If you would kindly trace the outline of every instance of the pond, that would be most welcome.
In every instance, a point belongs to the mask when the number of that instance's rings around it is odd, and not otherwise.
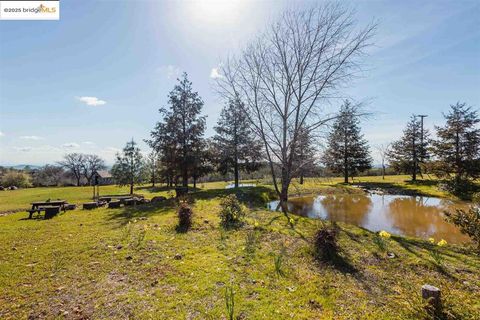
[[[469,241],[468,237],[464,235],[453,225],[444,220],[444,210],[452,211],[456,209],[468,209],[468,204],[464,202],[455,202],[443,199],[429,197],[373,194],[366,195],[348,194],[346,195],[325,195],[305,197],[291,198],[288,204],[289,212],[298,215],[311,218],[317,218],[347,223],[362,227],[372,231],[385,230],[393,234],[417,237],[425,239],[432,237],[437,241],[443,239],[450,243],[461,243]],[[269,210],[278,210],[279,200],[268,203]]]
[[[257,185],[255,184],[239,184],[239,187],[254,187]],[[233,184],[230,184],[226,186],[225,185],[225,189],[231,189],[235,187],[235,184],[231,183]]]

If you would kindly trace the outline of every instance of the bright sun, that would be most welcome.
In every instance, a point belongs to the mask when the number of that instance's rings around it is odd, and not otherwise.
[[[193,0],[184,2],[190,14],[189,16],[197,22],[201,23],[220,24],[234,20],[239,16],[240,11],[244,6],[247,1],[243,0]]]

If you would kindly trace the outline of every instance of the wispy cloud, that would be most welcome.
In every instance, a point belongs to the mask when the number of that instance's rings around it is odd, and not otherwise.
[[[89,106],[99,106],[107,104],[105,103],[107,102],[96,97],[87,96],[83,96],[81,97],[77,97],[78,100],[84,103]]]
[[[85,141],[81,143],[88,146],[93,146],[96,144],[94,142],[90,141]]]
[[[157,71],[161,73],[166,77],[169,79],[175,79],[179,77],[181,73],[181,69],[179,67],[172,65],[165,65],[158,68],[157,67]]]
[[[20,139],[27,140],[33,140],[37,141],[38,140],[42,140],[43,138],[39,136],[31,135],[29,136],[20,136]]]
[[[78,148],[79,146],[79,144],[74,142],[68,142],[70,143],[65,143],[61,146],[66,149],[71,149]]]
[[[30,147],[13,147],[16,151],[27,152],[31,151],[33,149]]]
[[[0,137],[3,137],[4,135],[4,134],[1,130],[0,132]]]
[[[221,78],[222,78],[222,75],[219,73],[218,68],[212,68],[210,74],[210,78],[214,79]]]

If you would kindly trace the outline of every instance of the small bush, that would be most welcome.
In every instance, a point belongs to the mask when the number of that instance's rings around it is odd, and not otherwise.
[[[337,242],[338,234],[338,230],[334,227],[329,227],[324,225],[317,231],[314,237],[314,249],[317,259],[324,261],[332,261],[337,257],[339,248]]]
[[[454,212],[445,212],[446,220],[452,223],[458,227],[461,232],[469,236],[477,245],[480,251],[480,194],[478,193],[473,196],[474,204],[469,210],[458,209]]]
[[[178,211],[178,220],[179,218],[177,229],[178,231],[185,232],[189,230],[192,224],[192,220],[193,212],[192,210],[187,203],[181,203],[179,208]]]
[[[243,224],[243,220],[245,215],[245,211],[243,207],[234,194],[226,196],[222,199],[220,204],[221,208],[220,214],[221,224],[225,228],[229,228],[241,226]]]
[[[26,173],[18,171],[9,171],[3,176],[1,180],[1,184],[5,187],[15,186],[18,187],[23,188],[30,187],[31,185],[30,180],[31,180],[30,176]]]

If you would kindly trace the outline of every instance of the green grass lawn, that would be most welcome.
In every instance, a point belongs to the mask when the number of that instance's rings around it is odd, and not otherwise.
[[[138,319],[226,319],[225,298],[226,287],[234,287],[235,315],[238,319],[421,319],[424,314],[420,291],[421,286],[428,283],[441,288],[446,319],[477,319],[480,312],[480,258],[471,249],[448,245],[439,249],[443,262],[439,265],[429,253],[436,247],[426,241],[393,236],[387,242],[387,250],[397,256],[389,260],[375,243],[371,231],[340,223],[341,264],[333,265],[317,263],[313,257],[310,239],[322,221],[295,217],[293,229],[282,214],[263,210],[261,204],[272,195],[268,187],[245,188],[239,196],[250,208],[245,226],[237,230],[225,231],[218,225],[219,197],[235,191],[223,189],[226,183],[199,184],[202,190],[194,194],[194,226],[188,233],[176,233],[176,205],[172,199],[163,203],[116,209],[79,210],[69,211],[50,220],[26,219],[25,211],[0,216],[0,319],[44,318],[89,319],[133,318]],[[1,211],[26,207],[30,201],[60,198],[79,203],[90,199],[91,188],[43,188],[0,192]],[[309,180],[302,188],[306,191],[329,191],[336,182],[326,181],[321,185]],[[149,197],[168,194],[164,188],[152,189],[139,187],[136,191]],[[126,188],[104,187],[102,194],[125,193]],[[274,260],[281,260],[281,276],[276,272]]]

